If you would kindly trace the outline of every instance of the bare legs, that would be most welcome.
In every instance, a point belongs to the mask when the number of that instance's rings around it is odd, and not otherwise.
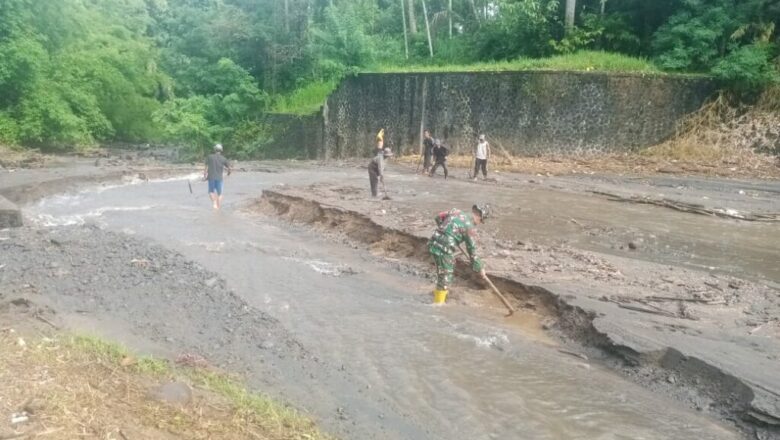
[[[218,210],[221,208],[221,205],[223,197],[222,195],[219,195],[215,192],[210,192],[209,195],[212,202],[213,209]]]

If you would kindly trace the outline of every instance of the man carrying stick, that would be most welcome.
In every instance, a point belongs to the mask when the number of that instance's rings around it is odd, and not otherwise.
[[[434,294],[434,304],[441,304],[445,302],[448,292],[448,288],[452,281],[455,264],[455,257],[462,242],[466,244],[467,257],[471,260],[472,268],[475,272],[479,272],[482,277],[486,277],[483,261],[477,256],[475,230],[476,226],[482,223],[490,214],[491,210],[489,205],[473,205],[470,215],[456,209],[440,213],[436,218],[437,228],[428,243],[429,252],[433,258],[437,268],[436,283]]]

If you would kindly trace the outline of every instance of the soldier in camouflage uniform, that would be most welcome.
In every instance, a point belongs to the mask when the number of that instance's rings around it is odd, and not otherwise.
[[[429,252],[432,256],[437,268],[437,276],[435,296],[435,302],[445,302],[448,288],[452,281],[456,254],[460,250],[459,245],[465,242],[467,251],[474,271],[479,272],[483,276],[485,275],[483,262],[477,255],[475,239],[475,226],[482,223],[490,214],[490,205],[474,205],[470,215],[457,209],[453,209],[447,212],[442,212],[436,217],[437,229],[428,243]]]

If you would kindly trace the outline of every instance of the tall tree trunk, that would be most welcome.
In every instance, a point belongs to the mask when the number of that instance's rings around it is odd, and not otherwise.
[[[478,25],[480,25],[480,15],[477,8],[475,1],[476,0],[469,0],[475,19]]]
[[[427,14],[427,10],[425,0],[420,0],[422,1],[423,11],[424,16],[427,35],[429,49],[430,57],[433,58],[433,48],[431,35],[428,17]]]
[[[449,38],[452,39],[453,33],[453,16],[452,18],[453,11],[452,4],[452,0],[449,0],[448,5],[448,12],[449,32]]]
[[[408,61],[409,58],[409,50],[406,19],[405,4],[405,0],[400,0],[402,17],[403,31],[404,41],[405,57]]]
[[[607,0],[600,0],[600,15],[603,16],[604,16],[605,12],[605,6],[607,2]]]
[[[565,27],[567,32],[571,30],[574,26],[576,5],[576,0],[566,0],[565,11]]]
[[[414,0],[407,0],[407,11],[409,23],[409,32],[413,35],[417,35],[417,26],[414,8]]]
[[[284,0],[284,24],[285,32],[289,34],[290,30],[289,9],[289,0]]]
[[[425,127],[425,121],[427,93],[427,76],[423,75],[422,78],[421,105],[420,129],[419,132],[419,145],[418,143],[419,152],[422,156],[423,152],[423,135]]]

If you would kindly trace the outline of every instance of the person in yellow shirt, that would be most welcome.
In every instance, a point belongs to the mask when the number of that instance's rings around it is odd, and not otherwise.
[[[385,132],[384,128],[381,128],[377,134],[376,137],[376,142],[377,144],[376,149],[379,150],[383,150],[384,148],[384,136]]]

